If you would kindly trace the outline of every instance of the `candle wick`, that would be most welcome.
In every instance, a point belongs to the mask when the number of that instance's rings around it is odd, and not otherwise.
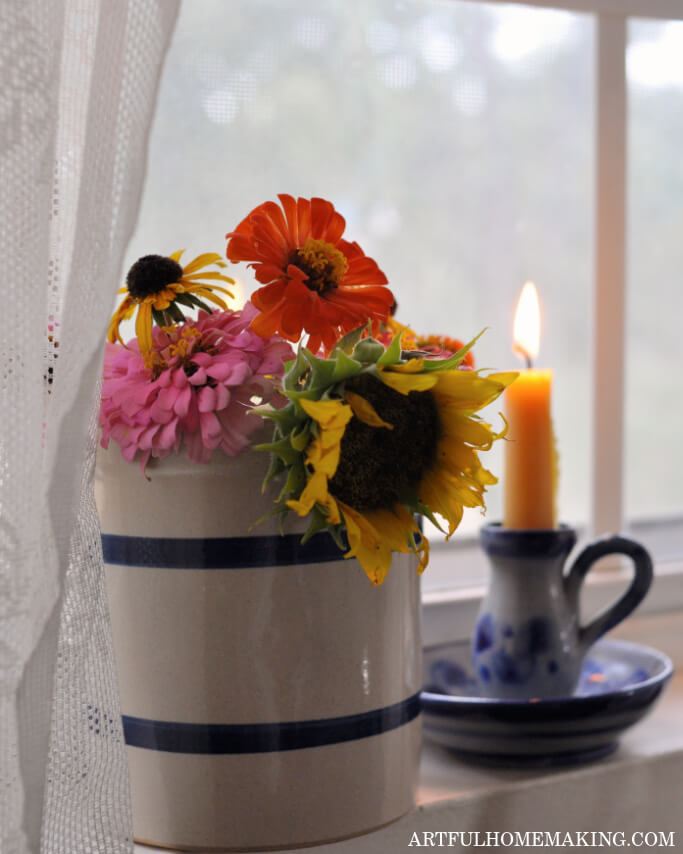
[[[518,344],[515,344],[513,349],[524,359],[527,369],[531,369],[533,366],[532,360],[530,354],[522,347]]]

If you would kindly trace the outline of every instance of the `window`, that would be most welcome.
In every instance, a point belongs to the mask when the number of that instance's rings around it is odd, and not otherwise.
[[[399,304],[399,317],[418,330],[466,338],[489,326],[475,351],[478,366],[505,369],[518,366],[511,349],[512,315],[523,281],[534,279],[541,295],[544,331],[539,363],[555,369],[553,408],[561,459],[560,518],[583,529],[622,525],[622,501],[629,524],[659,557],[680,557],[683,547],[682,455],[683,411],[676,394],[683,336],[676,329],[681,313],[679,217],[683,180],[677,149],[683,122],[683,22],[623,18],[624,14],[682,15],[670,0],[567,0],[564,10],[497,2],[374,0],[353,4],[340,0],[312,4],[295,0],[196,0],[183,6],[162,83],[139,227],[129,249],[129,262],[144,254],[186,247],[189,253],[224,248],[224,235],[255,205],[279,192],[330,197],[347,219],[349,233],[385,269]],[[482,517],[475,513],[464,520],[453,546],[436,547],[423,584],[427,592],[475,582],[481,560],[473,540]],[[628,101],[628,229],[621,229],[623,183],[618,175]],[[489,519],[501,516],[500,491],[490,489]],[[501,448],[486,457],[490,469],[501,472]],[[252,284],[245,269],[237,270],[247,296]],[[629,265],[625,281],[619,263],[624,251]],[[628,91],[620,97],[627,57]],[[597,196],[604,216],[595,218]]]

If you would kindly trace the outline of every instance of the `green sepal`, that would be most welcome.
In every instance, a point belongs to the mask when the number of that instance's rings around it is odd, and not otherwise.
[[[340,353],[350,354],[355,346],[361,339],[362,335],[366,328],[366,323],[347,333],[336,343],[331,356],[336,356]]]
[[[276,477],[282,473],[286,469],[284,462],[277,456],[271,453],[270,458],[269,468],[262,484],[261,491],[265,493],[267,485]],[[254,450],[259,450],[259,448],[255,446]]]
[[[401,334],[395,335],[386,351],[377,361],[377,365],[381,367],[391,366],[397,364],[401,358]]]
[[[302,399],[315,400],[320,399],[320,389],[306,388],[297,390],[291,389],[286,390],[283,392],[290,400],[295,402]]]
[[[473,346],[479,338],[483,335],[487,328],[483,328],[479,334],[449,358],[444,360],[440,359],[424,359],[423,371],[426,373],[437,370],[448,370],[457,368],[463,361],[467,353]]]
[[[300,457],[300,453],[292,448],[289,437],[286,437],[275,442],[257,445],[254,446],[255,450],[269,451],[270,453],[275,454],[287,465],[292,465]]]
[[[343,524],[335,525],[328,525],[328,530],[336,544],[343,553],[349,549],[349,545],[344,540],[342,535],[345,531]]]
[[[250,532],[262,523],[279,515],[280,517],[280,526],[281,532],[283,534],[284,522],[290,509],[284,505],[274,506],[274,507],[249,526],[248,531]]]
[[[380,342],[371,337],[362,338],[356,345],[352,353],[352,358],[364,364],[375,364],[386,352],[384,345]]]
[[[309,367],[303,352],[303,348],[299,347],[296,357],[289,365],[283,379],[283,387],[286,392],[297,390],[300,380],[309,369]]]
[[[290,437],[290,442],[293,448],[298,451],[301,452],[307,447],[311,439],[310,420],[303,423],[303,425],[291,432]]]
[[[317,505],[314,505],[309,516],[309,525],[300,542],[304,544],[315,534],[324,530],[331,530],[331,527],[325,515]]]
[[[311,351],[304,349],[304,355],[311,369],[309,388],[323,387],[327,386],[332,379],[334,373],[335,365],[333,360],[320,359],[314,355]]]
[[[176,295],[175,302],[180,303],[189,307],[199,308],[211,314],[213,310],[209,305],[193,294],[186,293]]]
[[[179,323],[183,323],[185,320],[185,316],[174,300],[169,305],[167,309],[165,309],[165,313],[169,315],[175,322]]]
[[[344,351],[340,351],[337,356],[332,377],[332,382],[337,382],[359,374],[363,369],[362,365],[347,355]]]
[[[155,308],[152,308],[152,317],[157,326],[162,327],[168,325],[163,312]]]
[[[445,534],[448,532],[444,530],[441,524],[436,518],[430,508],[420,502],[418,502],[410,508],[412,513],[418,513],[424,516],[440,531]]]
[[[282,501],[287,495],[298,499],[306,484],[306,472],[302,461],[293,464],[289,471],[287,479],[278,497],[278,501]]]
[[[289,405],[281,409],[262,409],[254,410],[257,414],[272,421],[276,424],[282,435],[285,435],[295,429],[302,420],[304,416],[299,415],[295,410],[294,406]]]

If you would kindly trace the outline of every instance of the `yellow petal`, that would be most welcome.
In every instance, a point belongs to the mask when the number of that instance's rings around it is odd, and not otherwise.
[[[483,450],[489,450],[494,440],[501,437],[501,434],[496,434],[487,423],[476,418],[456,411],[450,411],[448,407],[442,406],[439,410],[441,425],[447,436],[454,436],[460,440]]]
[[[435,373],[425,374],[401,373],[397,373],[393,371],[385,370],[380,372],[379,376],[383,383],[396,391],[406,395],[411,391],[425,391],[434,387],[437,381]]]
[[[299,516],[304,517],[310,513],[314,505],[317,504],[325,509],[328,522],[332,524],[338,524],[342,522],[336,500],[329,494],[327,486],[327,477],[321,472],[315,472],[311,477],[298,500],[291,499],[286,502],[287,506],[296,512]]]
[[[310,478],[307,483],[298,500],[291,499],[286,502],[289,508],[295,510],[300,517],[308,515],[316,503],[323,503],[327,495],[327,478],[321,473],[316,472]]]
[[[141,354],[144,356],[148,356],[152,349],[153,340],[152,337],[152,324],[151,305],[145,302],[139,305],[135,327]]]
[[[341,434],[336,443],[331,444],[331,447],[325,448],[321,440],[322,437],[318,437],[310,443],[307,449],[306,461],[313,466],[316,472],[322,472],[327,478],[332,478],[336,472],[339,463],[340,453]]]
[[[508,386],[518,378],[520,372],[514,371],[508,372],[501,372],[489,374],[487,378],[489,380],[500,383],[506,387]]]
[[[391,565],[393,551],[405,553],[412,551],[428,553],[428,545],[415,547],[412,535],[420,530],[411,514],[402,505],[397,505],[392,509],[382,509],[361,513],[339,501],[346,525],[350,548],[345,557],[356,557],[373,584],[379,585],[383,582]],[[426,564],[424,556],[421,565],[423,569]]]
[[[183,275],[195,272],[203,267],[221,260],[222,256],[216,253],[203,253],[198,256],[183,268]]]
[[[418,574],[422,574],[428,565],[430,552],[429,542],[426,536],[423,533],[421,541],[417,548],[417,552],[419,557]]]
[[[108,328],[107,340],[113,343],[118,340],[122,344],[124,343],[120,335],[119,327],[120,323],[132,316],[135,310],[136,304],[132,297],[129,294],[122,302],[113,315]]]
[[[227,310],[227,304],[220,298],[214,294],[209,291],[205,290],[197,291],[195,293],[202,298],[214,303],[224,310]],[[188,292],[192,292],[192,290],[188,288]],[[229,294],[231,298],[233,294]]]
[[[179,263],[180,259],[182,255],[185,250],[184,249],[176,251],[169,256],[171,259],[177,263]]]
[[[305,412],[312,418],[322,427],[326,429],[344,427],[353,416],[352,408],[338,400],[318,401],[314,401],[303,399],[300,402]]]
[[[406,361],[407,362],[392,365],[390,369],[392,371],[403,373],[418,373],[424,370],[424,358],[414,358]]]
[[[392,552],[385,542],[381,540],[371,524],[361,515],[346,505],[340,504],[345,523],[350,547],[349,551],[345,554],[345,558],[356,557],[371,582],[375,585],[380,585],[384,580],[390,567],[392,558]]]
[[[348,390],[345,394],[345,399],[351,407],[355,416],[361,421],[373,427],[384,427],[391,430],[394,429],[393,425],[383,420],[376,411],[370,402],[358,394]]]
[[[189,281],[187,282],[203,280],[221,280],[229,283],[234,284],[235,280],[221,273],[213,271],[207,271],[189,275],[183,274],[181,281]]]
[[[228,289],[221,286],[215,285],[204,284],[200,282],[196,283],[187,283],[183,289],[188,293],[193,293],[201,295],[206,294],[207,295],[214,292],[218,292],[223,293],[232,298],[234,293]]]
[[[490,377],[483,377],[472,371],[454,370],[437,372],[437,382],[433,393],[436,400],[446,405],[454,405],[461,409],[469,411],[476,411],[496,399],[505,390],[505,383],[496,381]]]

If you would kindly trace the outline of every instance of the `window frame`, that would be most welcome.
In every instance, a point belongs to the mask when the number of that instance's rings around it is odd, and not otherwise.
[[[680,0],[522,0],[469,0],[594,14],[596,21],[595,60],[595,191],[592,356],[593,360],[592,387],[593,416],[591,430],[591,493],[588,528],[580,533],[590,537],[624,529],[624,500],[623,496],[625,373],[627,183],[627,120],[628,98],[626,63],[629,18],[683,20],[683,6]],[[482,581],[472,586],[423,592],[423,638],[425,645],[469,637],[485,589]],[[683,559],[657,564],[657,582],[638,612],[646,614],[683,609]],[[631,574],[627,562],[619,560],[589,577],[581,604],[587,613],[593,613],[620,595]],[[483,560],[473,539],[450,547],[448,560],[480,563],[472,575],[484,579]]]

